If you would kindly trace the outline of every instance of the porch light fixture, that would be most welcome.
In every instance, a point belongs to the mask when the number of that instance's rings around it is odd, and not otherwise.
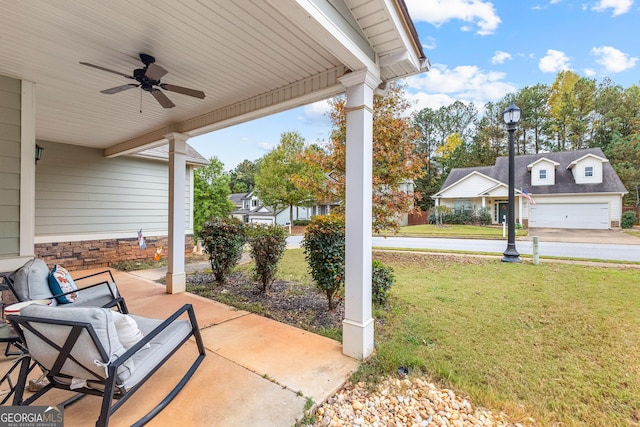
[[[505,122],[507,126],[509,147],[508,206],[507,218],[508,232],[508,242],[506,250],[503,253],[504,257],[502,259],[503,262],[521,262],[518,251],[515,246],[515,187],[514,183],[515,179],[514,174],[514,134],[516,127],[521,115],[521,110],[512,102],[508,108],[504,111],[503,116]]]
[[[35,147],[35,163],[37,166],[37,162],[41,159],[42,153],[42,152],[44,149],[44,148],[36,144]]]

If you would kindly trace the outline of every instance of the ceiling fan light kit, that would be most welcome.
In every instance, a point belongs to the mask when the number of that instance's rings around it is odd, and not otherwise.
[[[107,89],[100,91],[101,93],[111,95],[130,89],[139,87],[143,90],[149,92],[163,108],[172,108],[176,106],[166,95],[163,90],[177,93],[201,99],[205,98],[204,92],[199,90],[178,86],[161,82],[161,79],[169,72],[162,67],[156,64],[153,56],[143,53],[139,53],[140,59],[144,66],[144,68],[134,69],[132,75],[126,74],[100,66],[85,62],[79,63],[86,66],[115,74],[137,81],[137,83],[131,83]]]

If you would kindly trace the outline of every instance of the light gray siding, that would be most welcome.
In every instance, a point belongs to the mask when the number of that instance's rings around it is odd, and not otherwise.
[[[19,256],[20,207],[20,165],[21,135],[20,120],[21,98],[21,81],[0,75],[0,257]]]
[[[168,162],[134,157],[104,158],[102,150],[43,141],[37,141],[44,149],[42,159],[37,165],[36,174],[35,234],[42,241],[43,236],[80,235],[98,234],[103,238],[109,238],[109,234],[130,233],[133,238],[137,230],[142,229],[145,236],[167,235],[168,217]],[[191,231],[190,182],[187,175],[186,183],[185,210],[186,215],[185,228]]]

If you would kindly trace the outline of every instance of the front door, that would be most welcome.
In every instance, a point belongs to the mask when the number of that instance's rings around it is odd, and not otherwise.
[[[505,223],[508,212],[508,203],[506,202],[500,202],[502,203],[498,203],[498,217],[497,219],[498,223],[502,224],[504,220]]]

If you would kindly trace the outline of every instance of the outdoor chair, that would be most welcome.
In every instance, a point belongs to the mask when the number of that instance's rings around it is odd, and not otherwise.
[[[50,300],[52,305],[64,308],[73,307],[99,307],[108,308],[115,307],[122,313],[129,313],[125,301],[120,294],[110,269],[73,279],[77,289],[64,292],[58,292],[54,293],[51,289],[49,280],[50,272],[45,262],[40,259],[36,258],[27,262],[19,269],[4,277],[7,286],[19,302],[42,300]],[[75,300],[73,303],[58,303],[65,300],[69,295],[73,295]]]
[[[186,304],[164,321],[133,315],[123,315],[111,309],[74,307],[62,310],[49,306],[31,304],[21,309],[20,315],[9,315],[8,319],[25,344],[28,356],[22,360],[14,397],[13,405],[29,405],[53,388],[67,390],[78,393],[61,404],[66,406],[89,394],[102,397],[101,410],[95,426],[107,426],[111,415],[117,410],[193,335],[199,353],[184,376],[162,401],[133,425],[142,426],[148,422],[172,401],[192,376],[206,355],[193,308],[190,304]],[[23,400],[24,388],[27,382],[29,367],[33,361],[43,370],[49,383],[30,397]],[[187,320],[179,318],[186,313]]]

